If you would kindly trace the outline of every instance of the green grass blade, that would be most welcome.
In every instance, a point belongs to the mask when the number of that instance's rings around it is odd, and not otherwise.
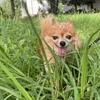
[[[10,66],[15,70],[16,70],[16,73],[17,71],[20,75],[25,76],[22,72],[15,67],[13,65],[9,58],[6,54],[1,46],[0,47],[0,54],[2,57],[3,58],[0,57],[0,60],[4,62]]]
[[[3,100],[4,100],[4,98],[1,92],[1,89],[0,92],[0,99]]]
[[[70,80],[74,88],[74,100],[80,100],[80,95],[78,89],[77,89],[75,81],[70,70],[66,64],[65,65],[65,66],[70,76]]]
[[[32,100],[32,99],[23,87],[19,84],[19,83],[15,78],[9,71],[6,67],[7,66],[3,65],[4,64],[0,62],[0,66],[3,71],[8,75],[13,82],[17,88],[27,100]],[[33,98],[33,100],[35,100],[35,98]]]
[[[37,36],[40,46],[41,50],[43,54],[44,58],[45,61],[47,66],[48,66],[48,71],[49,69],[48,73],[49,73],[51,88],[53,89],[51,89],[52,95],[52,100],[54,100],[54,93],[53,84],[52,75],[50,71],[50,66],[48,61],[44,50],[43,45],[40,38],[38,33],[37,32],[33,22],[32,21],[31,17],[28,12],[26,5],[23,0],[23,5],[27,14],[32,27],[36,36]]]
[[[5,87],[1,86],[0,85],[0,90],[3,90],[15,96],[15,97],[22,98],[21,96],[16,93],[16,92],[9,89]]]
[[[81,60],[81,69],[82,67],[81,71],[82,75],[81,76],[81,98],[85,97],[84,96],[84,92],[87,79],[87,74],[88,60],[88,53],[89,49],[88,46],[90,42],[94,35],[98,33],[100,30],[100,28],[92,34],[88,40],[85,46],[85,48],[83,52],[83,54]]]

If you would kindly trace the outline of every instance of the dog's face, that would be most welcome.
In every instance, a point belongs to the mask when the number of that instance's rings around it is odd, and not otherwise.
[[[64,52],[67,52],[71,50],[72,49],[69,49],[72,47],[69,46],[73,40],[73,38],[72,34],[68,32],[63,32],[65,33],[60,32],[59,34],[54,34],[52,37],[52,38],[54,45],[54,50],[56,50],[56,52],[58,55],[62,55],[66,53]],[[69,48],[69,47],[70,47],[70,48]]]
[[[71,20],[70,19],[66,22],[59,22],[59,23],[54,21],[54,19],[52,19],[52,25],[49,30],[47,30],[43,37],[44,37],[45,40],[50,47],[54,50],[56,54],[61,56],[62,55],[63,55],[67,52],[71,51],[72,46],[79,46],[80,42],[80,40],[75,30],[74,31],[74,27]]]

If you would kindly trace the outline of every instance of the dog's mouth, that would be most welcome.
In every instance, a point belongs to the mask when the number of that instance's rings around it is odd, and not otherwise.
[[[68,47],[59,47],[59,46],[55,44],[58,49],[58,54],[61,55],[65,54],[66,52],[66,48]]]
[[[66,50],[66,47],[58,47],[58,54],[62,54],[61,55],[65,54]]]

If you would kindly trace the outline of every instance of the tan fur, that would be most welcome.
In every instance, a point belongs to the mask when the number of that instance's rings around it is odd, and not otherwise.
[[[64,22],[57,22],[54,20],[54,16],[53,15],[49,15],[45,18],[41,18],[43,19],[40,21],[42,31],[40,35],[41,40],[46,54],[48,60],[50,64],[53,63],[54,63],[54,59],[53,56],[47,46],[44,41],[45,40],[50,47],[55,51],[56,55],[59,55],[57,56],[62,57],[64,52],[65,55],[66,52],[70,52],[71,50],[71,46],[70,48],[69,43],[78,50],[78,48],[82,47],[81,46],[81,42],[79,37],[74,28],[74,26],[71,20],[69,18],[68,21]],[[64,41],[66,43],[64,47],[61,47],[61,41]],[[40,48],[40,45],[39,47],[39,51],[43,58],[44,58],[42,52]],[[69,36],[67,35],[71,35],[71,39],[66,38],[66,36]],[[53,37],[56,36],[58,37],[55,41]],[[47,67],[45,65],[46,71],[48,71]]]

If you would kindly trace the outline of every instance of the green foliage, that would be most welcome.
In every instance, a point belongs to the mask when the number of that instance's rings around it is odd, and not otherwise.
[[[11,4],[10,0],[3,0],[1,4],[0,3],[0,7],[1,7],[3,11],[2,15],[7,18],[10,17],[11,17],[12,12],[11,8]],[[21,7],[20,0],[14,0],[15,8],[15,17],[18,17],[16,18],[20,17],[21,10],[20,9]]]
[[[86,14],[62,15],[60,14],[54,18],[59,22],[61,21],[65,21],[69,18],[71,18],[80,37],[81,37],[82,43],[82,48],[79,53],[78,55],[74,49],[71,53],[71,57],[67,64],[66,65],[65,60],[61,61],[56,56],[52,50],[50,50],[55,56],[55,61],[56,61],[54,69],[54,74],[48,73],[46,73],[44,69],[43,60],[39,55],[37,48],[38,34],[41,32],[39,27],[39,23],[38,19],[35,17],[29,20],[34,23],[31,25],[28,19],[16,19],[11,20],[10,18],[6,19],[4,19],[1,15],[0,17],[1,21],[0,28],[0,99],[3,100],[54,100],[55,97],[54,92],[55,91],[57,92],[57,96],[56,100],[99,100],[100,98],[100,66],[100,40],[99,42],[92,45],[91,48],[88,48],[88,44],[92,43],[97,37],[100,37],[100,33],[99,29],[100,27],[100,23],[99,25],[100,18],[98,14]],[[54,89],[54,84],[55,80],[57,81],[59,89],[57,90]],[[50,66],[47,61],[48,69]],[[35,26],[35,31],[33,30],[33,26]]]
[[[10,1],[8,0],[3,0],[1,4],[0,3],[0,7],[2,7],[3,12],[3,16],[6,17],[10,16],[11,14],[11,10]]]

